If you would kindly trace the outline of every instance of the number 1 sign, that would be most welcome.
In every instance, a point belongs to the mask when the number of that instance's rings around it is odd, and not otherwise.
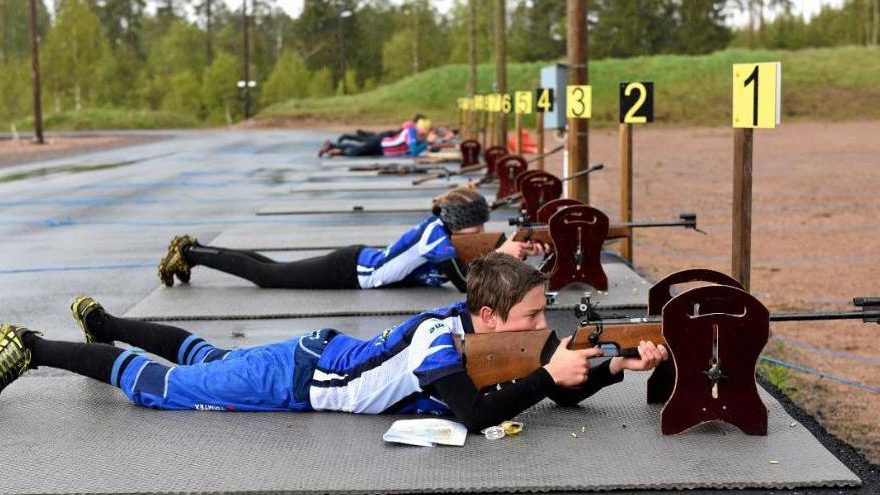
[[[775,128],[781,122],[781,62],[766,62],[768,63],[733,64],[733,102],[732,123],[734,128]]]

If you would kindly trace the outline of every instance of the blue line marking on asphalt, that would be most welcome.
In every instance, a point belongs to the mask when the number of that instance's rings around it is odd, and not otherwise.
[[[0,274],[44,273],[49,272],[87,271],[103,270],[126,269],[148,268],[157,266],[155,262],[149,263],[108,264],[102,265],[72,265],[66,266],[44,267],[19,268],[15,269],[0,269]]]

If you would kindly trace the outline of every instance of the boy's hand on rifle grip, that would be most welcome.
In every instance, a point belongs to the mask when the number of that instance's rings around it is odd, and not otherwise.
[[[540,242],[529,241],[525,242],[508,239],[501,246],[496,249],[497,252],[507,254],[523,261],[527,256],[533,256],[542,254],[545,252],[545,248]]]
[[[544,367],[552,377],[556,385],[564,387],[575,387],[583,385],[589,379],[590,363],[588,359],[604,355],[601,350],[597,348],[592,348],[577,350],[569,350],[568,347],[571,337],[568,337],[562,340],[548,363]]]
[[[610,364],[610,370],[612,374],[616,374],[621,370],[626,369],[636,371],[647,371],[655,368],[663,361],[667,360],[669,356],[668,351],[664,345],[656,345],[649,341],[641,341],[638,347],[640,358],[633,358],[615,357]]]

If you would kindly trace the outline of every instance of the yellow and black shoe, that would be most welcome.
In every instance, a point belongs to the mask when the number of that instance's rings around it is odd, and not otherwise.
[[[160,279],[165,285],[169,287],[173,286],[175,274],[182,283],[188,283],[191,275],[191,268],[187,262],[183,254],[183,249],[192,245],[197,245],[197,239],[187,235],[173,237],[164,256],[158,266],[158,274]]]
[[[84,335],[87,343],[100,343],[113,345],[113,341],[101,340],[90,328],[85,318],[94,311],[104,311],[103,307],[99,303],[89,296],[80,296],[74,300],[70,307],[74,318]]]
[[[28,333],[40,333],[28,329],[24,327],[15,326],[3,322],[0,326],[0,393],[7,386],[17,379],[29,369],[31,361],[31,351],[25,344],[21,338]]]

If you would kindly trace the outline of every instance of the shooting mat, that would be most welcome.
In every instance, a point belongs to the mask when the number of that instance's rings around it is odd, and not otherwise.
[[[16,446],[15,462],[4,463],[3,492],[12,495],[36,493],[251,493],[260,492],[317,494],[524,492],[708,488],[786,488],[816,486],[855,486],[861,481],[818,442],[805,428],[795,423],[775,399],[761,391],[769,410],[769,435],[752,438],[723,423],[704,425],[677,436],[665,437],[659,433],[660,407],[644,404],[646,374],[628,374],[624,382],[599,392],[576,408],[559,408],[546,401],[519,416],[525,427],[521,435],[490,441],[479,435],[469,435],[464,447],[424,448],[383,443],[382,434],[398,416],[364,416],[342,413],[275,413],[165,412],[131,406],[119,390],[83,377],[35,376],[32,372],[5,390],[0,405],[0,434],[6,446]]]

